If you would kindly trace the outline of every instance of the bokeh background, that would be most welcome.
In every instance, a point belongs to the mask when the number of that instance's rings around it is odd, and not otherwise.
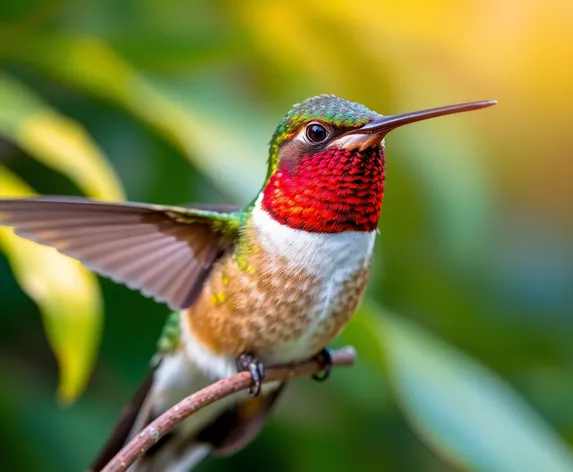
[[[497,107],[408,126],[389,135],[387,189],[367,301],[337,344],[354,343],[360,358],[354,369],[339,369],[325,385],[302,379],[293,383],[272,420],[253,444],[232,459],[205,461],[201,471],[251,470],[494,471],[573,471],[573,157],[573,3],[569,0],[370,1],[366,0],[293,0],[289,2],[176,0],[5,0],[0,3],[0,195],[62,194],[174,204],[198,202],[247,203],[257,192],[264,176],[268,142],[276,124],[293,103],[318,93],[333,93],[387,114],[480,99],[499,99]],[[5,229],[0,232],[0,455],[4,471],[83,471],[147,369],[168,309],[107,280],[99,279],[53,251],[19,240]]]

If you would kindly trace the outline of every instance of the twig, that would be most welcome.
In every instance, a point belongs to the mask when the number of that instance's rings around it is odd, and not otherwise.
[[[220,380],[187,397],[172,407],[152,422],[138,434],[103,468],[100,472],[123,472],[161,438],[171,430],[179,423],[202,408],[216,401],[234,393],[251,387],[253,383],[251,374],[247,372],[240,372],[228,378]],[[265,372],[265,382],[284,381],[300,376],[309,375],[321,370],[321,366],[317,361],[311,359],[295,365],[270,367]],[[356,356],[354,348],[350,347],[344,347],[332,353],[333,366],[350,366],[354,364]]]

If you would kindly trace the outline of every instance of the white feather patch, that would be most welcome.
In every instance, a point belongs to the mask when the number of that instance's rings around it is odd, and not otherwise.
[[[308,350],[312,338],[321,327],[323,322],[333,311],[343,294],[344,283],[370,262],[377,231],[366,232],[314,233],[291,228],[276,221],[261,206],[262,194],[257,200],[252,216],[253,227],[257,230],[259,242],[266,251],[287,259],[293,268],[301,267],[315,275],[315,287],[309,287],[316,295],[312,304],[307,307],[311,321],[301,337],[294,342],[286,343],[270,357],[273,362],[291,362],[303,359],[313,354]],[[292,295],[297,296],[296,290]],[[304,290],[305,286],[298,288]]]
[[[371,256],[375,240],[376,230],[369,232],[361,232],[353,231],[338,233],[326,233],[308,232],[281,224],[271,217],[261,206],[262,193],[257,200],[252,215],[252,222],[259,235],[259,242],[266,251],[286,258],[292,265],[303,266],[307,269],[320,275],[329,276],[336,270],[349,275],[355,272],[358,267]]]

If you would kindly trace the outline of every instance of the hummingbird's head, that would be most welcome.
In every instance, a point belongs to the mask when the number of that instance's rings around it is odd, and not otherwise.
[[[262,208],[280,223],[298,229],[314,232],[373,231],[377,227],[384,190],[384,147],[386,134],[393,129],[405,124],[447,114],[477,109],[492,105],[497,102],[476,102],[393,116],[383,116],[360,104],[348,101],[333,95],[319,95],[294,105],[277,127],[270,144],[269,167],[262,198]]]
[[[269,169],[269,174],[275,171],[278,167],[286,165],[295,166],[303,155],[323,153],[327,148],[342,147],[352,148],[352,140],[342,139],[348,131],[356,130],[382,116],[372,111],[363,105],[345,100],[332,95],[319,95],[294,105],[277,127],[271,141]],[[371,144],[381,144],[381,138]],[[353,142],[358,143],[358,139]]]

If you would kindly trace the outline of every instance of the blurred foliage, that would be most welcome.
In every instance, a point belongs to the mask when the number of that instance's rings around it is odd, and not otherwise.
[[[388,114],[465,101],[494,98],[501,102],[494,109],[416,124],[396,131],[389,137],[387,190],[367,300],[337,343],[354,343],[360,358],[355,368],[337,371],[323,387],[305,379],[294,382],[267,428],[250,447],[231,459],[205,461],[200,470],[233,470],[239,467],[280,470],[384,470],[573,471],[573,346],[571,342],[573,296],[572,137],[569,129],[573,118],[573,6],[567,0],[463,2],[295,1],[291,2],[148,0],[6,0],[0,4],[0,195],[83,194],[95,198],[165,203],[248,202],[258,190],[264,175],[268,141],[277,123],[293,103],[318,93],[334,93]],[[98,279],[70,259],[0,231],[0,271],[0,364],[5,378],[0,395],[0,451],[8,471],[83,471],[146,371],[168,309],[107,280]],[[69,402],[88,387],[75,404],[64,410],[53,396],[59,379],[59,397]]]

